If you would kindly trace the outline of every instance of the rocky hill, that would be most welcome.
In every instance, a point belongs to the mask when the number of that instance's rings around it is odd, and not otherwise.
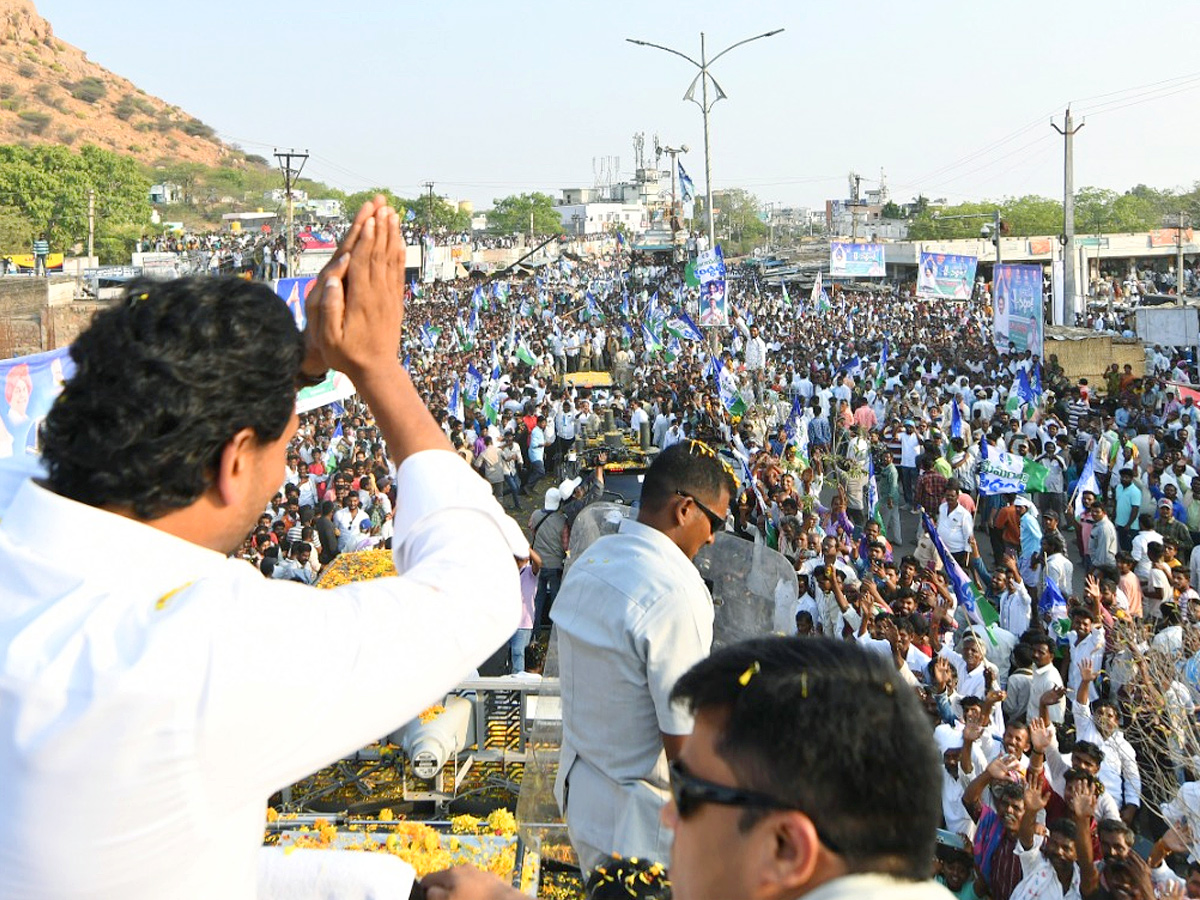
[[[0,143],[50,143],[66,145],[93,144],[150,164],[189,162],[217,165],[234,151],[217,140],[213,129],[176,107],[143,92],[127,80],[88,60],[85,52],[55,37],[50,23],[38,14],[31,0],[0,0]]]

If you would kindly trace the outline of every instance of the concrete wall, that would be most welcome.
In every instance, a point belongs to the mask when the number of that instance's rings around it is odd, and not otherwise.
[[[1056,340],[1047,328],[1045,347],[1046,356],[1056,355],[1070,381],[1075,382],[1082,378],[1087,378],[1090,386],[1098,393],[1103,393],[1104,387],[1103,373],[1114,362],[1121,370],[1128,363],[1137,376],[1145,375],[1145,353],[1143,344],[1138,339],[1116,338],[1107,334],[1097,334],[1079,339],[1064,339]],[[1078,328],[1061,331],[1078,332]]]
[[[0,359],[29,355],[69,345],[90,322],[97,311],[106,307],[108,303],[74,301],[75,282],[70,278],[41,278],[12,276],[0,278]]]

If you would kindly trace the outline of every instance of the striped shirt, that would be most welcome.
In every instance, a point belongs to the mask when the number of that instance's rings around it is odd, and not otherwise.
[[[1018,843],[1018,835],[1005,829],[1003,821],[992,808],[984,806],[975,836],[974,853],[977,866],[991,892],[992,900],[1007,900],[1024,876],[1016,850]]]

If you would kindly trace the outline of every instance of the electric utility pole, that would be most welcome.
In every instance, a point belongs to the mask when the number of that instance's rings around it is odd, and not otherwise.
[[[434,197],[433,193],[434,183],[428,181],[421,184],[425,187],[427,194],[427,222],[426,231],[432,231],[434,224],[434,219],[433,215],[434,207]]]
[[[274,153],[284,177],[285,183],[286,211],[286,241],[287,275],[295,278],[296,270],[296,253],[294,245],[294,215],[293,188],[309,156],[307,150],[300,152],[293,149],[282,151],[275,149]],[[292,165],[295,160],[299,165]]]
[[[1074,125],[1069,105],[1065,111],[1064,126],[1060,129],[1052,120],[1051,125],[1064,139],[1064,228],[1060,243],[1063,248],[1064,274],[1064,291],[1066,302],[1070,303],[1072,317],[1080,311],[1076,288],[1076,272],[1074,212],[1073,165],[1073,137],[1085,124]],[[1067,313],[1064,309],[1064,321]]]

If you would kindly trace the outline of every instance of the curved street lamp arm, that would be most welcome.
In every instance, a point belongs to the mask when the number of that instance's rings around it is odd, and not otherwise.
[[[626,41],[636,45],[649,47],[662,50],[669,53],[679,56],[683,58],[696,67],[702,69],[701,64],[685,54],[679,51],[660,45],[645,41],[627,38]]]
[[[784,28],[779,28],[738,42],[726,48],[707,61],[707,66],[711,66],[719,58],[734,49],[750,42],[775,35],[785,30]]]

